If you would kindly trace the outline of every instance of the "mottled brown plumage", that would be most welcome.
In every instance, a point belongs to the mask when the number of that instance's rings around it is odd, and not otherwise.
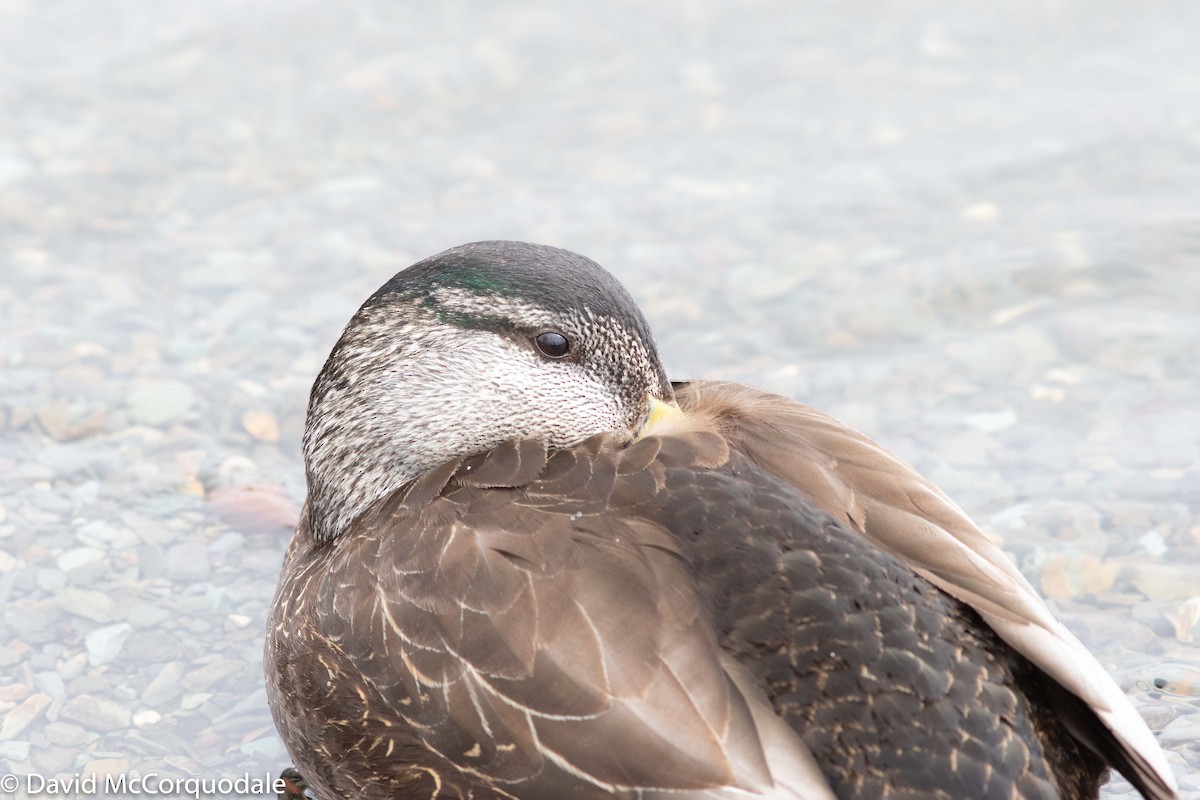
[[[307,507],[286,558],[268,630],[266,679],[277,726],[307,783],[323,798],[680,798],[1094,798],[1111,763],[1150,798],[1171,798],[1169,773],[1149,732],[1099,666],[1053,618],[1005,557],[942,493],[877,445],[816,411],[778,397],[733,384],[695,383],[674,386],[684,416],[629,442],[629,431],[601,432],[573,446],[549,448],[541,437],[504,441],[480,454],[461,453],[380,496],[329,542],[315,536]],[[657,392],[653,373],[640,391]]]

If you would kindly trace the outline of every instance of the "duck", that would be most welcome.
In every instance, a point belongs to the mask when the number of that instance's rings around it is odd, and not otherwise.
[[[312,386],[302,443],[308,496],[284,560],[267,627],[264,666],[270,711],[301,781],[318,798],[761,800],[853,798],[1094,798],[1114,768],[1148,800],[1176,798],[1176,780],[1152,733],[1103,667],[1057,619],[999,546],[938,488],[876,442],[807,405],[728,381],[671,381],[644,316],[627,290],[599,264],[567,250],[520,242],[484,241],[452,248],[402,270],[369,297],[348,323]]]

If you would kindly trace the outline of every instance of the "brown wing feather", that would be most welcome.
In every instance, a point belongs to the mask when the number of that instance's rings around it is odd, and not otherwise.
[[[756,790],[772,783],[751,708],[722,665],[714,630],[673,534],[634,514],[607,513],[611,497],[652,497],[661,486],[663,445],[654,439],[624,450],[610,440],[595,440],[548,458],[543,447],[520,442],[502,446],[491,454],[438,470],[366,513],[345,536],[324,548],[293,547],[284,573],[293,598],[276,604],[276,616],[313,634],[298,648],[323,649],[340,673],[357,674],[365,696],[381,699],[382,709],[354,724],[365,734],[344,749],[352,751],[402,732],[425,748],[408,770],[426,768],[448,783],[451,779],[525,796],[609,796],[611,788],[700,791],[730,786]],[[677,463],[719,460],[724,445],[712,434],[672,441],[670,459]],[[613,491],[619,473],[623,489]]]
[[[787,399],[734,383],[696,382],[675,385],[677,399],[685,413],[721,430],[733,448],[782,481],[798,489],[824,511],[907,564],[944,591],[971,606],[1006,641],[1073,694],[1082,699],[1103,724],[1101,731],[1080,736],[1105,739],[1098,749],[1149,798],[1174,798],[1174,778],[1156,741],[1123,693],[1082,645],[1050,613],[1035,591],[1000,549],[941,491],[884,448],[826,415]]]

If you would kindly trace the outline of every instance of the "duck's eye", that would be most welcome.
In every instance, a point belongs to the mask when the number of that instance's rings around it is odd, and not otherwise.
[[[570,350],[570,342],[564,335],[556,331],[546,331],[534,336],[534,342],[538,350],[545,356],[557,359],[566,356]]]

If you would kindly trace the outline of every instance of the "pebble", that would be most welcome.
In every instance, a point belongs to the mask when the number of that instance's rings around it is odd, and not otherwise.
[[[125,658],[135,662],[155,663],[167,659],[176,659],[182,655],[182,646],[178,636],[169,630],[159,629],[147,629],[135,632],[124,645],[123,652]]]
[[[58,669],[58,673],[61,678],[66,681],[72,680],[80,675],[82,671],[87,664],[88,659],[86,653],[77,653],[66,660]]]
[[[1156,558],[1166,555],[1169,549],[1160,531],[1153,530],[1138,538],[1138,541],[1148,554]]]
[[[15,741],[0,742],[0,759],[12,762],[24,762],[29,758],[30,750],[30,742],[21,740]]]
[[[112,701],[100,697],[84,694],[72,698],[62,708],[60,714],[61,718],[76,722],[88,729],[106,732],[120,729],[130,725],[132,714],[128,709]]]
[[[272,760],[276,760],[287,757],[285,748],[276,736],[271,735],[254,740],[239,747],[241,751],[248,754],[261,756]]]
[[[77,547],[64,552],[55,560],[59,569],[65,572],[69,572],[99,560],[103,560],[105,556],[104,551],[94,547]]]
[[[1160,637],[1171,637],[1174,631],[1170,622],[1158,604],[1147,602],[1141,602],[1130,607],[1130,618],[1150,628]]]
[[[116,549],[132,547],[138,543],[138,537],[130,530],[106,520],[93,520],[81,526],[75,534],[78,539],[95,547]]]
[[[278,443],[280,435],[279,426],[275,417],[269,413],[260,411],[245,411],[241,418],[242,427],[255,439],[263,442]]]
[[[127,399],[131,419],[136,422],[151,426],[159,426],[182,415],[192,407],[196,399],[194,391],[188,384],[173,379],[145,384],[131,392]]]
[[[132,626],[127,623],[119,623],[94,630],[85,637],[85,643],[89,658],[89,665],[96,666],[109,663],[116,659],[125,643],[132,633]]]
[[[187,674],[182,681],[183,689],[195,692],[205,690],[221,679],[239,672],[244,665],[240,661],[224,659],[203,666]]]
[[[56,597],[58,606],[64,611],[81,616],[94,621],[105,623],[114,621],[118,616],[116,605],[108,595],[102,592],[74,587],[68,587],[59,592]]]
[[[1175,703],[1144,703],[1139,705],[1138,710],[1139,714],[1146,722],[1152,731],[1159,731],[1180,715],[1179,704]]]
[[[56,666],[58,660],[54,655],[43,652],[31,652],[28,656],[26,663],[32,670],[42,671],[52,669]]]
[[[1167,695],[1183,698],[1200,698],[1200,661],[1191,664],[1174,662],[1165,662],[1155,665],[1153,672],[1152,684],[1155,689]]]
[[[16,703],[22,701],[30,695],[33,691],[33,687],[26,683],[20,682],[16,682],[4,686],[0,686],[0,703]]]
[[[88,739],[88,735],[84,728],[78,725],[60,720],[45,725],[44,732],[49,741],[57,745],[68,747],[73,747],[81,744]]]
[[[121,775],[128,772],[130,767],[130,761],[125,758],[114,757],[112,758],[101,758],[89,761],[84,765],[83,772],[84,777],[93,776],[101,777]]]
[[[1157,738],[1162,744],[1167,745],[1178,743],[1194,744],[1200,741],[1200,719],[1195,714],[1187,717],[1181,717],[1174,720],[1159,732]]]
[[[152,543],[138,547],[136,551],[138,567],[142,578],[149,580],[164,578],[166,569],[164,551],[160,545]]]
[[[132,720],[134,725],[138,727],[144,727],[157,724],[162,720],[162,715],[158,712],[151,709],[141,709],[133,714]]]
[[[79,675],[67,683],[67,693],[72,696],[102,692],[110,689],[110,682],[102,671],[94,671],[89,673]]]
[[[266,532],[294,529],[299,516],[299,509],[295,501],[285,488],[279,485],[258,481],[244,485],[216,487],[208,496],[209,505],[215,515],[237,531],[256,532]]]
[[[67,585],[67,576],[62,570],[51,568],[39,568],[37,571],[37,584],[40,589],[49,594],[56,594]]]
[[[161,606],[152,605],[143,603],[131,606],[125,616],[126,620],[132,624],[141,627],[153,627],[170,618],[172,614],[170,610]]]
[[[46,775],[52,775],[62,772],[66,772],[74,763],[77,753],[73,748],[58,746],[35,747],[32,754],[32,762],[37,771]]]
[[[0,726],[0,742],[9,741],[15,739],[27,729],[29,725],[41,716],[51,703],[51,699],[48,695],[39,693],[30,696],[6,714]]]
[[[188,582],[205,580],[210,574],[211,570],[209,562],[207,548],[203,542],[193,541],[184,541],[170,547],[167,552],[166,561],[166,573],[169,578],[178,581]]]
[[[14,639],[5,645],[0,645],[0,666],[9,666],[16,663],[25,657],[29,650],[29,646],[23,642]]]
[[[35,674],[35,683],[40,690],[51,698],[52,702],[49,714],[52,718],[56,717],[60,708],[66,697],[65,681],[56,671],[43,671]]]
[[[1190,598],[1176,607],[1165,612],[1165,617],[1172,624],[1174,634],[1177,640],[1183,643],[1193,643],[1196,639],[1196,635],[1200,634],[1200,596]]]
[[[240,550],[245,544],[246,538],[243,534],[231,531],[223,534],[214,541],[208,548],[209,551],[215,553],[226,554]]]
[[[1128,571],[1128,579],[1142,594],[1152,601],[1182,601],[1194,595],[1198,587],[1197,573],[1195,567],[1167,564],[1140,563],[1132,565]]]
[[[1049,597],[1061,600],[1083,594],[1092,595],[1105,592],[1112,588],[1116,581],[1119,570],[1117,564],[1088,557],[1080,558],[1062,554],[1055,554],[1045,558],[1041,568],[1040,581],[1040,589]]]
[[[179,695],[182,691],[180,681],[187,670],[183,661],[172,661],[165,664],[147,686],[141,695],[142,702],[151,707],[161,706],[167,701]]]
[[[965,421],[969,426],[987,434],[996,433],[1010,428],[1017,424],[1018,420],[1017,414],[1012,409],[1005,409],[1001,411],[970,414],[965,417]]]
[[[212,698],[213,694],[206,692],[198,692],[184,695],[181,700],[180,707],[186,710],[193,710],[198,708]]]

